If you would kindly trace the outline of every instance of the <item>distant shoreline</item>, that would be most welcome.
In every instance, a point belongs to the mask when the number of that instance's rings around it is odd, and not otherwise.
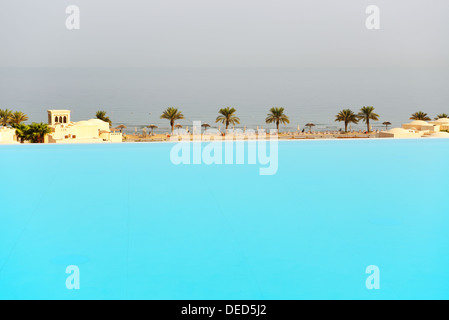
[[[206,140],[194,141],[191,139],[188,141],[173,141],[169,139],[164,141],[156,140],[153,141],[149,140],[132,141],[116,142],[112,142],[98,143],[92,142],[70,143],[63,143],[53,144],[43,143],[39,144],[31,143],[16,143],[12,144],[4,143],[0,143],[0,147],[5,146],[9,146],[28,145],[37,146],[42,145],[51,146],[60,145],[58,146],[67,145],[112,145],[135,144],[172,144],[180,142],[186,142],[191,143],[195,142],[206,143],[214,142],[214,140]],[[342,138],[304,138],[300,139],[290,138],[281,138],[277,139],[277,141],[282,142],[293,142],[306,141],[310,142],[317,141],[377,141],[384,140],[382,141],[401,140],[414,140],[418,141],[427,140],[445,140],[444,138],[432,137],[418,138],[414,137],[394,138],[365,137],[364,137],[346,137]],[[215,142],[222,142],[231,141],[235,142],[240,141],[250,141],[247,139],[238,139],[228,140],[222,139],[220,140],[215,140]],[[268,137],[265,141],[269,142],[270,140]],[[257,138],[251,141],[258,141]],[[272,140],[276,141],[276,139]]]

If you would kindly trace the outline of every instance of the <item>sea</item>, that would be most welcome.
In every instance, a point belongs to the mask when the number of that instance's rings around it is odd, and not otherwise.
[[[192,121],[200,121],[217,128],[224,125],[214,123],[219,109],[227,106],[236,108],[240,123],[236,128],[274,128],[274,124],[266,125],[265,120],[270,107],[284,107],[291,123],[281,126],[281,130],[295,131],[304,129],[306,123],[312,122],[316,131],[336,130],[343,128],[343,124],[334,121],[336,115],[341,109],[348,108],[356,112],[363,106],[374,106],[380,120],[372,123],[373,129],[383,129],[382,123],[387,121],[396,127],[407,121],[412,113],[421,110],[433,118],[439,113],[449,113],[449,91],[447,87],[449,80],[449,68],[392,68],[352,67],[324,68],[305,68],[90,68],[0,68],[0,108],[24,111],[29,117],[29,122],[47,122],[47,109],[72,109],[72,122],[94,118],[97,110],[105,110],[115,126],[122,124],[127,127],[125,133],[139,132],[151,123],[159,127],[154,131],[162,133],[169,131],[169,122],[159,117],[166,107],[175,107],[182,111],[186,119],[177,121],[184,126],[192,126]],[[367,127],[362,122],[350,125],[352,130],[363,130]]]

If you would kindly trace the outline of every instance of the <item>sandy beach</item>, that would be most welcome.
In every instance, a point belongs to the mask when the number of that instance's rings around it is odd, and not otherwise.
[[[353,132],[343,133],[345,132],[337,133],[328,133],[322,132],[302,133],[288,132],[286,133],[281,133],[277,136],[279,140],[292,140],[315,139],[357,139],[378,138],[376,132],[367,133]],[[167,134],[155,134],[153,135],[133,134],[124,135],[123,142],[160,142],[171,141],[171,135]],[[249,138],[246,136],[234,136],[232,140],[246,140]],[[229,136],[217,136],[223,139],[229,139]],[[186,139],[186,137],[179,135],[178,140]],[[194,136],[190,134],[190,140],[193,141]],[[270,139],[270,134],[266,134],[266,139]],[[214,140],[214,136],[209,136],[210,140]],[[195,137],[200,139],[202,137]]]

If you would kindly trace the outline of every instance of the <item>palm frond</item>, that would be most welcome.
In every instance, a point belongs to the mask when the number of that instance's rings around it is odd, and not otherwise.
[[[410,118],[412,120],[417,120],[428,121],[432,119],[429,117],[428,117],[427,113],[421,112],[423,111],[419,111],[414,113],[413,113]]]

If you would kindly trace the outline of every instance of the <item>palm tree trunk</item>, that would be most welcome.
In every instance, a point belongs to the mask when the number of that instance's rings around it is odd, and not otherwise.
[[[369,119],[368,117],[366,122],[367,124],[367,131],[369,134],[370,130]]]
[[[345,134],[347,132],[347,128],[348,124],[349,123],[345,122]]]
[[[276,122],[277,128],[277,132],[279,135],[279,121]]]

